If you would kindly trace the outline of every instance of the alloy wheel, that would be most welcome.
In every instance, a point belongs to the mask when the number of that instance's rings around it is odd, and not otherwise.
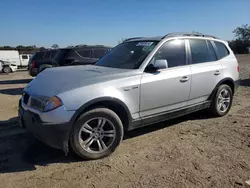
[[[229,91],[226,89],[222,89],[220,92],[220,93],[217,100],[217,105],[218,109],[222,112],[226,112],[228,109],[230,105],[231,101],[231,99]]]
[[[78,139],[79,142],[81,147],[86,151],[92,153],[99,153],[103,152],[109,148],[115,140],[116,134],[115,125],[114,127],[113,123],[106,118],[101,117],[97,117],[89,120],[83,124],[79,132]]]

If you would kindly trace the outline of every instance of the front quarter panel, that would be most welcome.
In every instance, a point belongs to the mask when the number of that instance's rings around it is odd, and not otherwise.
[[[58,97],[60,97],[63,102],[66,109],[70,111],[75,111],[82,107],[85,104],[91,101],[96,100],[100,98],[113,98],[122,102],[126,105],[130,113],[132,118],[135,119],[139,118],[139,105],[140,87],[140,83],[141,75],[137,75],[129,77],[114,80],[87,86],[84,86],[80,88],[75,89],[59,94]]]

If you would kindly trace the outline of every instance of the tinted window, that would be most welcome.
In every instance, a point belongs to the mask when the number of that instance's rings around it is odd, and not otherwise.
[[[220,59],[227,56],[228,54],[229,56],[229,51],[228,50],[224,44],[220,42],[214,42],[217,48],[217,53],[219,54],[217,54],[219,59]]]
[[[45,52],[36,52],[34,56],[33,55],[33,60],[42,60],[44,58]]]
[[[186,58],[185,45],[185,41],[183,40],[173,40],[165,43],[156,54],[154,59],[156,60],[159,59],[166,59],[168,63],[168,67],[170,68],[172,67],[181,66],[186,64]]]
[[[50,59],[53,59],[58,51],[56,50],[54,50],[50,52]]]
[[[192,60],[192,64],[202,63],[207,62],[214,61],[214,57],[210,54],[212,52],[209,52],[208,46],[205,40],[194,39],[190,39],[190,44]]]
[[[50,58],[50,51],[46,51],[43,58],[46,60]]]
[[[94,58],[98,58],[99,59],[105,55],[108,51],[108,49],[93,49],[93,52],[92,57]]]
[[[22,55],[22,59],[28,59],[28,56],[26,55]]]
[[[216,61],[217,59],[215,51],[210,41],[207,41],[208,49],[209,51],[210,61]]]
[[[91,55],[91,49],[84,49],[82,50],[78,49],[80,50],[75,50],[75,54],[76,56],[85,57],[89,57],[90,59]]]

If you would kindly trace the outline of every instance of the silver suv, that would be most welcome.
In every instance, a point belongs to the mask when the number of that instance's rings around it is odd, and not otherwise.
[[[211,36],[198,34],[167,34],[163,37],[147,38],[136,38],[128,39],[114,48],[94,65],[51,68],[38,75],[25,89],[19,105],[19,113],[21,125],[45,143],[55,148],[63,149],[66,154],[70,145],[74,152],[86,159],[97,159],[110,155],[117,147],[123,138],[124,132],[133,129],[177,117],[200,110],[206,109],[215,116],[224,116],[230,109],[233,97],[239,83],[239,68],[236,58],[226,42]]]

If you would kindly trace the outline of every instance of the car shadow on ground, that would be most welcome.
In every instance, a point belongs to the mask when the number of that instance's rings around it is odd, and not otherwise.
[[[250,78],[248,79],[244,79],[240,81],[240,85],[243,86],[250,86]]]
[[[2,121],[0,119],[0,131],[3,126],[6,127],[12,126],[18,124],[18,117],[14,117],[10,118],[8,120],[4,121]]]
[[[0,85],[3,84],[25,84],[29,83],[32,79],[20,79],[16,80],[2,80],[0,81]]]
[[[189,120],[199,120],[204,119],[215,118],[213,117],[208,115],[207,111],[206,110],[202,110],[204,111],[201,111],[190,114],[176,118],[166,121],[164,121],[160,123],[154,124],[136,129],[128,132],[124,135],[124,140],[133,138],[134,137],[139,136],[162,129],[167,127],[176,125],[182,122]]]
[[[22,95],[23,91],[23,88],[21,87],[19,88],[12,88],[4,89],[0,89],[0,94],[11,95]]]
[[[18,69],[17,72],[27,72],[28,74],[28,69],[26,68],[20,68],[22,69]]]
[[[19,135],[0,139],[0,173],[6,173],[27,171],[36,170],[36,166],[46,166],[50,164],[57,163],[69,163],[82,161],[83,160],[71,152],[66,156],[63,151],[54,149],[46,145],[39,141],[30,134],[28,133],[24,133]],[[171,126],[175,125],[179,123],[187,120],[198,119],[205,119],[209,118],[204,112],[200,112],[192,114],[179,118],[148,126],[131,131],[125,133],[124,139],[131,139],[135,137],[162,129]]]
[[[44,144],[38,140],[28,133],[24,133],[18,135],[0,139],[0,147],[2,147],[0,153],[0,174],[3,173],[21,172],[26,171],[36,170],[36,166],[46,166],[50,164],[57,163],[70,163],[80,161],[81,159],[70,152],[66,157],[63,151],[52,148]]]

